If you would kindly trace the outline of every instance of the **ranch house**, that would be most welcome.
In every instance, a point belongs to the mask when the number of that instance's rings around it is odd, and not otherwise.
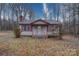
[[[59,30],[60,22],[55,21],[51,20],[44,20],[40,19],[34,20],[25,20],[27,21],[23,20],[23,17],[21,15],[20,19],[19,24],[21,32],[21,35],[26,36],[39,37],[45,37],[46,38],[52,36],[59,36]]]

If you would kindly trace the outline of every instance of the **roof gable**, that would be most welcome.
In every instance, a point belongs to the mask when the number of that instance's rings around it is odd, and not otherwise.
[[[40,19],[38,20],[37,20],[31,23],[32,24],[50,24],[48,22]]]

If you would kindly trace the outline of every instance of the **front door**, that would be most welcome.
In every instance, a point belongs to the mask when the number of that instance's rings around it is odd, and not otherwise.
[[[39,37],[43,37],[41,36],[45,33],[43,33],[43,29],[42,26],[38,26],[37,29],[37,36]]]

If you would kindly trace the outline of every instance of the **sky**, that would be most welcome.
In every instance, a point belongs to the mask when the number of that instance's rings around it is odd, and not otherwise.
[[[29,6],[30,7],[34,10],[36,18],[43,18],[44,17],[44,13],[45,9],[44,11],[44,5],[43,4],[45,3],[30,3]],[[56,4],[54,3],[50,4],[49,2],[47,5],[46,3],[46,9],[48,9],[47,13],[53,12],[52,13],[54,18],[54,16],[58,14],[54,11],[56,11]],[[22,5],[26,8],[28,8],[26,6],[28,5],[26,4]],[[58,9],[58,6],[57,7]]]
[[[32,8],[35,13],[35,17],[36,19],[43,18],[44,18],[44,14],[46,14],[46,18],[47,17],[53,16],[51,17],[53,18],[59,14],[55,11],[60,9],[55,9],[59,7],[59,3],[58,5],[55,3],[21,3],[23,4],[18,4],[20,5],[24,8]],[[7,7],[6,14],[6,18],[8,13],[10,14],[10,10],[8,6],[7,8],[8,4],[4,7]],[[51,15],[49,14],[52,13]]]
[[[40,4],[35,3],[37,4],[32,4],[31,6],[33,10],[34,10],[36,15],[38,15],[36,17],[38,18],[43,17],[43,6],[44,5]]]

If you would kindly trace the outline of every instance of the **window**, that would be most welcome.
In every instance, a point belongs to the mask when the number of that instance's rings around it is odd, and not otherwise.
[[[27,25],[22,25],[22,30],[25,31],[29,31],[29,26]]]
[[[24,31],[26,31],[26,25],[24,25]]]
[[[25,31],[26,31],[26,29],[25,25],[22,25],[22,30]]]
[[[29,31],[29,25],[26,25],[26,31]]]

